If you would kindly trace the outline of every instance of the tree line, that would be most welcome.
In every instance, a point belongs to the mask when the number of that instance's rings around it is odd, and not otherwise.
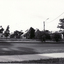
[[[36,31],[33,27],[30,27],[30,29],[26,31],[25,35],[24,32],[22,31],[15,30],[11,35],[10,31],[9,27],[10,29],[9,24],[4,32],[4,28],[1,28],[0,31],[1,35],[2,33],[1,37],[4,35],[7,39],[8,37],[13,38],[22,38],[22,34],[24,34],[23,36],[27,38],[28,39],[37,39],[43,41],[49,40],[53,40],[56,41],[56,42],[61,40],[62,39],[62,35],[61,37],[62,33],[64,36],[64,32],[60,33],[59,32],[55,32],[53,33],[48,30],[42,31],[41,32],[38,28]],[[59,22],[58,28],[59,28],[61,29],[59,30],[64,29],[64,19],[60,19],[60,24]]]
[[[28,39],[37,39],[43,41],[41,42],[48,40],[53,40],[57,42],[61,40],[62,39],[61,34],[62,33],[55,32],[53,33],[48,30],[42,31],[38,30],[40,29],[35,30],[35,29],[31,27],[28,31],[26,31],[28,32],[23,35]]]
[[[11,35],[10,31],[9,27],[10,29],[9,24],[4,32],[4,30],[3,26],[0,30],[0,34],[2,34],[0,37],[4,37],[3,36],[7,38],[9,37],[12,38],[20,38],[23,33],[22,31],[17,31],[19,30],[14,31]]]

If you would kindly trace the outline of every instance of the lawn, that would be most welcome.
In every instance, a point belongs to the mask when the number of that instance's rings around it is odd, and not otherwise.
[[[15,43],[11,42],[3,42],[1,43],[0,41],[0,55],[19,55],[28,54],[32,54],[45,53],[51,53],[60,52],[64,52],[64,44],[52,44],[48,43],[50,44],[46,43],[48,44],[44,43],[36,43],[32,42],[34,43],[30,42],[26,42],[28,43],[24,42],[24,44],[22,41],[21,43],[17,42],[16,43],[14,42]]]
[[[25,42],[26,43],[20,42],[22,43],[16,42],[0,42],[0,55],[18,55],[31,54],[45,53],[51,53],[60,52],[64,52],[64,44],[52,44],[48,43],[50,44],[46,43],[33,43],[35,42],[31,43],[33,42],[28,43],[27,41],[27,43]],[[59,58],[61,59],[58,58],[56,59],[50,59],[42,60],[44,59],[34,60],[28,61],[24,61],[21,63],[26,63],[24,62],[29,63],[36,63],[39,64],[37,63],[50,64],[54,64],[52,63],[59,64],[63,64],[64,62],[64,58]],[[16,62],[16,63],[20,62],[20,63],[22,62],[20,61],[12,61],[14,62],[9,62],[7,63],[12,63]]]

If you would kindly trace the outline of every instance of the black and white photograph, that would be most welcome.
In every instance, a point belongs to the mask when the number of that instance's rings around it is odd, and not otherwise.
[[[64,64],[64,0],[0,0],[0,63],[5,64],[26,64],[24,63],[29,64],[54,64],[52,63],[57,64]]]

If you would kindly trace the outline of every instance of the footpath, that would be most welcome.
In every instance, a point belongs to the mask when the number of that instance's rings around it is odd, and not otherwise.
[[[64,58],[64,53],[50,53],[46,54],[36,54],[24,55],[6,55],[2,56],[1,54],[0,58],[0,62],[11,62],[14,61],[12,62],[17,61],[22,61],[35,60],[45,59],[56,58]]]

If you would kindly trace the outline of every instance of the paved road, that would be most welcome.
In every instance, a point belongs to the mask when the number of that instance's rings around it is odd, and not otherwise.
[[[18,61],[22,61],[35,60],[45,59],[58,58],[64,58],[64,53],[50,53],[48,54],[36,54],[24,55],[13,55],[9,56],[11,55],[4,56],[0,56],[0,62],[5,62]]]

